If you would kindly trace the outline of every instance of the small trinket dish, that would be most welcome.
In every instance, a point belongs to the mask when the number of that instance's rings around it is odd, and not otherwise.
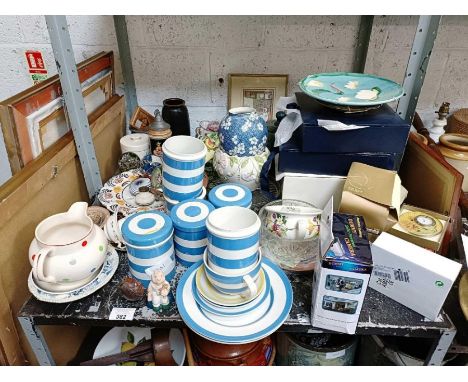
[[[147,186],[142,186],[144,187],[140,187],[138,192],[135,197],[135,201],[137,205],[143,206],[147,206],[152,204],[156,199],[156,196],[152,193],[150,192],[150,188]]]
[[[147,178],[142,177],[135,180],[129,185],[129,189],[130,193],[134,196],[139,192],[139,188],[142,187],[149,187],[151,184],[151,180]]]

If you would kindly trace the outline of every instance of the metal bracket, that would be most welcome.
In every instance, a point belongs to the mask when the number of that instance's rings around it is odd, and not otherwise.
[[[41,331],[38,326],[34,325],[33,320],[28,317],[18,317],[18,320],[38,361],[39,365],[44,366],[55,366],[55,362],[52,356]]]
[[[132,64],[131,54],[126,22],[126,19],[124,15],[113,15],[114,23],[118,46],[120,59],[124,81],[125,90],[126,106],[127,121],[130,121],[134,111],[138,105],[136,89]]]
[[[425,361],[425,365],[432,366],[441,366],[445,356],[450,348],[457,331],[455,327],[452,329],[446,331],[442,331],[440,336],[434,343],[432,347],[428,356]]]
[[[85,107],[74,55],[70,37],[68,30],[67,21],[65,16],[53,16],[49,15],[45,16],[59,76],[68,116],[73,133],[89,196],[92,197],[99,191],[102,186],[101,178]]]
[[[442,16],[420,16],[407,67],[403,84],[404,94],[399,100],[397,108],[397,113],[407,122],[411,124],[414,116],[417,104],[426,73],[427,68],[440,22]]]
[[[365,69],[366,60],[367,56],[370,39],[372,31],[374,16],[361,16],[356,48],[353,69],[354,73],[363,73]]]

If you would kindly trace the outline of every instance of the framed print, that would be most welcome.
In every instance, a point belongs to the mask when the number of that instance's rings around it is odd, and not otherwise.
[[[269,120],[275,118],[276,110],[276,105],[279,98],[287,95],[288,75],[274,74],[229,74],[228,89],[228,109],[245,106],[255,108],[258,114],[262,115]]]
[[[130,126],[136,130],[136,131],[143,132],[147,130],[148,130],[149,126],[155,119],[155,117],[145,110],[139,106],[137,106],[132,117],[130,121]]]

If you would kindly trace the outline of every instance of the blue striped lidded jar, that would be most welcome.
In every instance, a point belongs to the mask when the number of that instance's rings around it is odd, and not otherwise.
[[[202,141],[196,138],[188,136],[175,136],[166,140],[162,146],[163,156],[163,177],[162,179],[163,193],[165,197],[172,200],[181,201],[194,198],[200,195],[202,191],[205,161],[207,151],[206,147]]]
[[[161,211],[152,211],[145,211],[134,214],[126,218],[122,227],[122,236],[126,245],[130,272],[135,278],[145,286],[149,285],[150,277],[148,274],[148,270],[160,268],[166,276],[166,280],[170,281],[175,273],[175,263],[173,239],[173,225],[171,219]]]
[[[250,208],[252,201],[252,193],[250,189],[245,186],[241,184],[235,183],[225,183],[219,185],[215,187],[209,192],[208,196],[208,200],[217,208],[229,206],[238,206],[248,208]]]
[[[180,203],[173,207],[170,214],[174,227],[174,243],[176,258],[178,262],[185,266],[190,266],[196,262],[200,261],[207,245],[207,239],[206,220],[208,216],[215,208],[211,203],[205,200],[197,199],[190,199]]]

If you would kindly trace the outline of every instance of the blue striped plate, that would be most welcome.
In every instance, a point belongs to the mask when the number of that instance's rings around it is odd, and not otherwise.
[[[270,278],[272,298],[274,302],[263,316],[254,322],[243,326],[236,327],[225,325],[211,321],[202,311],[196,301],[193,294],[193,282],[195,275],[200,267],[204,263],[200,262],[195,264],[185,272],[178,284],[176,295],[176,301],[179,312],[183,320],[189,328],[201,336],[209,340],[224,344],[241,344],[248,343],[260,340],[275,332],[284,322],[287,318],[292,307],[293,295],[291,285],[285,273],[276,265],[267,259],[264,259],[263,268]]]

